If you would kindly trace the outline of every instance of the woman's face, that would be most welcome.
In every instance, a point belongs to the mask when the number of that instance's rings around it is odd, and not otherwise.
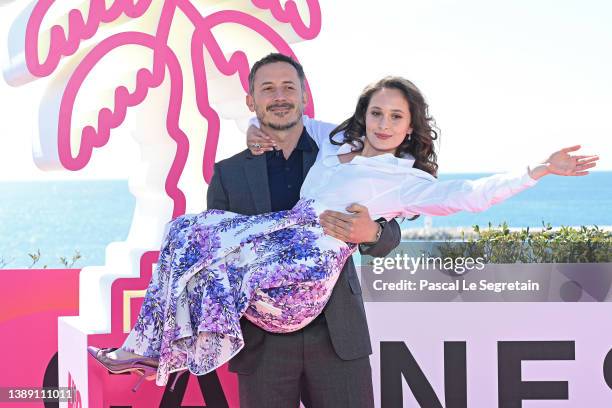
[[[367,109],[365,114],[366,132],[366,139],[364,143],[363,156],[373,156],[385,153],[394,153],[396,149],[404,140],[407,134],[412,133],[411,118],[408,102],[400,90],[388,88],[383,88],[372,95]]]

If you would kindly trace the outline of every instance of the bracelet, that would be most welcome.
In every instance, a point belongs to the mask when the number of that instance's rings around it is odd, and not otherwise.
[[[383,228],[381,224],[377,222],[378,228],[375,240],[374,239],[373,243],[377,243],[379,240],[382,234],[382,230]]]
[[[386,221],[382,220],[378,220],[374,222],[376,222],[378,226],[378,228],[375,239],[374,241],[365,243],[362,243],[362,245],[372,245],[376,244],[379,240],[382,234],[383,228]]]

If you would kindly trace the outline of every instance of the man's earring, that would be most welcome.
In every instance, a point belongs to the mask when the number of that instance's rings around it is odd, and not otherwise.
[[[407,136],[407,141],[410,141],[411,139],[411,133],[408,133]]]

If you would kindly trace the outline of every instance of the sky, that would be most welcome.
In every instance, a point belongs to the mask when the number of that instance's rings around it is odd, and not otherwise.
[[[601,155],[599,170],[612,170],[612,149],[609,142],[612,131],[612,3],[607,1],[531,0],[496,1],[474,0],[453,1],[449,0],[413,1],[379,0],[375,2],[320,0],[323,17],[322,30],[316,39],[291,45],[305,69],[312,90],[317,118],[332,122],[340,122],[351,114],[358,95],[365,85],[387,75],[400,75],[412,80],[424,93],[441,132],[439,161],[441,173],[474,172],[499,172],[540,161],[559,148],[581,143],[584,153]],[[36,139],[39,104],[48,81],[42,80],[15,88],[0,79],[0,180],[101,179],[127,179],[133,169],[136,144],[123,129],[113,132],[109,145],[96,151],[88,167],[77,172],[59,171],[48,172],[37,169],[32,158],[32,146]],[[7,33],[11,23],[27,1],[0,1],[0,62],[4,63],[7,55]],[[218,159],[225,157],[244,149],[242,136],[237,130],[221,148]]]

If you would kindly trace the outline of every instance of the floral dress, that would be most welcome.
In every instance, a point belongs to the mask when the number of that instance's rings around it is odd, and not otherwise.
[[[307,130],[319,147],[317,159],[307,175],[300,191],[301,199],[291,210],[248,216],[220,210],[209,210],[199,214],[181,216],[171,222],[160,252],[160,256],[135,326],[122,346],[124,350],[159,359],[156,384],[166,385],[169,373],[186,369],[197,375],[208,373],[231,359],[245,345],[238,320],[243,316],[267,331],[281,333],[295,331],[309,324],[324,308],[347,258],[355,251],[356,246],[325,235],[317,216],[325,209],[342,211],[353,202],[367,206],[372,219],[420,214],[438,216],[463,211],[482,211],[536,184],[525,169],[472,180],[455,180],[439,181],[429,174],[414,168],[414,157],[398,158],[389,153],[371,157],[355,156],[348,164],[339,161],[339,155],[353,151],[350,144],[338,146],[331,143],[328,136],[334,125],[303,118]]]
[[[271,332],[284,333],[301,329],[321,313],[331,295],[333,288],[346,260],[357,247],[326,235],[318,222],[317,204],[312,199],[302,199],[290,210],[250,216],[219,210],[209,210],[196,215],[184,215],[171,221],[160,252],[159,260],[155,269],[136,323],[122,346],[124,350],[159,359],[156,384],[166,385],[170,373],[187,369],[198,376],[216,369],[237,354],[244,346],[239,320],[243,315],[259,327]]]

